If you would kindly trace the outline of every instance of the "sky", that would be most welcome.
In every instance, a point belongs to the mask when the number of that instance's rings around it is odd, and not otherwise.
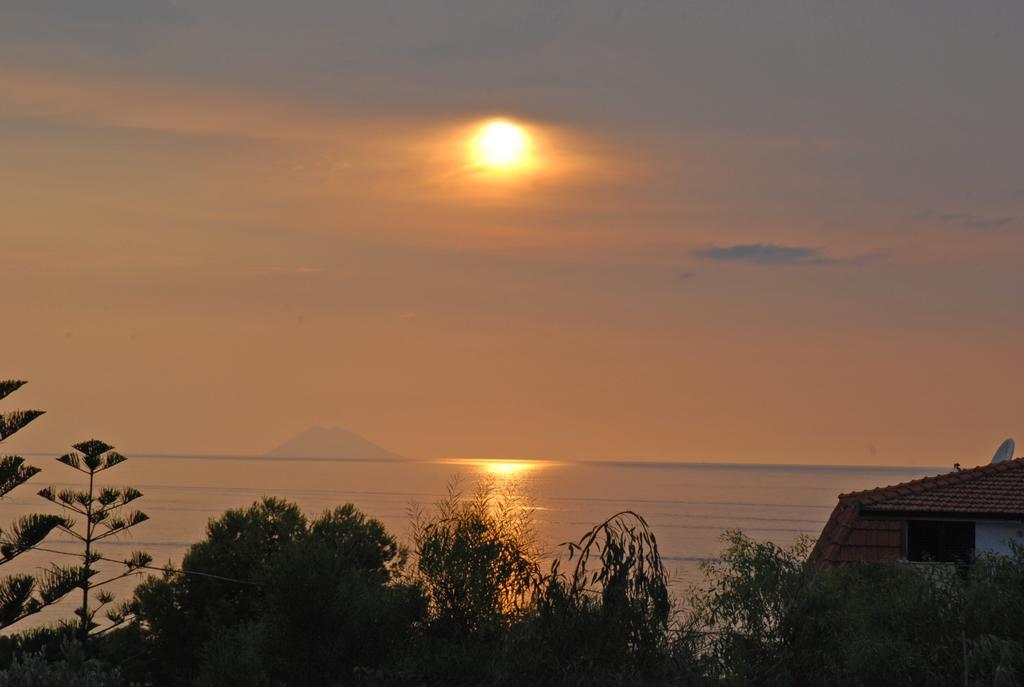
[[[485,457],[913,465],[981,464],[1007,435],[1023,439],[1024,316],[1024,5],[1017,2],[793,2],[386,0],[372,2],[232,0],[38,0],[0,5],[0,285],[4,297],[0,377],[30,380],[3,408],[38,407],[49,413],[10,441],[10,450],[56,451],[94,435],[128,453],[261,454],[311,426],[341,426],[414,458]],[[492,117],[517,122],[531,135],[536,165],[520,174],[488,174],[467,163],[467,140]]]

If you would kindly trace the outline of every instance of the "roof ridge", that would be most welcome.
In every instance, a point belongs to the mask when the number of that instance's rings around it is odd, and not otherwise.
[[[973,481],[978,478],[1016,468],[1024,468],[1024,456],[997,463],[991,463],[962,470],[958,470],[891,485],[864,490],[840,494],[839,499],[854,499],[861,503],[876,503],[893,497],[926,491],[963,482]],[[903,490],[902,494],[897,490]]]

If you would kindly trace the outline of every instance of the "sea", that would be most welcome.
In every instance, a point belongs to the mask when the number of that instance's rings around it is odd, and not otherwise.
[[[544,557],[565,556],[565,542],[578,540],[586,531],[614,514],[629,510],[642,516],[654,533],[675,594],[679,599],[704,581],[700,562],[715,559],[722,549],[721,533],[736,528],[752,537],[786,546],[802,535],[818,536],[840,493],[881,486],[948,471],[941,467],[911,467],[733,464],[631,460],[611,461],[422,460],[381,461],[186,455],[136,455],[101,476],[101,486],[135,486],[145,495],[133,504],[150,518],[123,535],[105,540],[99,550],[105,557],[120,560],[137,550],[148,552],[156,565],[179,565],[189,546],[202,539],[208,522],[228,509],[245,507],[267,495],[294,501],[311,517],[341,504],[352,503],[368,515],[379,520],[404,544],[409,545],[411,516],[417,511],[426,512],[452,488],[471,494],[481,483],[513,496],[529,510]],[[77,472],[55,462],[53,456],[25,456],[44,471],[0,500],[0,527],[26,512],[56,512],[36,492],[45,485],[80,489]],[[33,550],[0,568],[0,573],[38,572],[53,563],[72,564],[74,556]],[[8,632],[69,617],[79,602],[78,594],[19,623]],[[51,550],[74,553],[73,541],[66,535],[53,534],[44,545]],[[119,598],[129,596],[138,579],[133,576],[111,586]]]

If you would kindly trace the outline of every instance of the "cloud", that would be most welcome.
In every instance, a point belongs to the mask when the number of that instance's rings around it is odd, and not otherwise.
[[[916,215],[917,219],[925,221],[937,221],[943,224],[950,225],[966,229],[979,230],[988,230],[1004,228],[1015,222],[1016,218],[1008,216],[989,216],[958,212],[923,212]]]
[[[758,243],[760,244],[741,244],[723,247],[715,246],[699,249],[694,252],[697,257],[722,262],[734,262],[774,266],[796,265],[803,266],[816,266],[840,264],[844,261],[825,256],[818,249],[809,247]]]
[[[358,141],[381,129],[379,121],[356,117],[344,118],[259,92],[235,91],[176,83],[65,74],[36,70],[1,67],[0,72],[0,111],[6,114],[50,119],[88,126],[126,128],[190,136],[319,143],[334,140]]]

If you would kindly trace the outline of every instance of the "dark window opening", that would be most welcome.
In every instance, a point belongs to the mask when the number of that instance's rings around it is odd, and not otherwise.
[[[911,561],[920,561],[972,563],[975,545],[975,523],[960,521],[921,521],[909,520],[907,524],[907,558]]]

